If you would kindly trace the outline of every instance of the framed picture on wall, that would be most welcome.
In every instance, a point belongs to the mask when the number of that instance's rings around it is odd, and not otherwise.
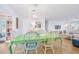
[[[16,18],[16,29],[20,28],[19,27],[19,20],[17,16]]]
[[[61,25],[55,25],[55,29],[61,29]]]
[[[35,24],[35,28],[41,28],[41,22],[40,21],[36,21]]]

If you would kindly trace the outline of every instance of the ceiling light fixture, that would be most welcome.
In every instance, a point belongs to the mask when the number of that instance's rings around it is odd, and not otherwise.
[[[35,20],[39,19],[38,18],[38,8],[37,10],[38,5],[36,4],[32,5],[34,6],[34,9],[32,11],[32,18]]]

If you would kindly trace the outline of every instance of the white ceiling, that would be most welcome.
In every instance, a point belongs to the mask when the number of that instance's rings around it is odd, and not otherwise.
[[[40,15],[40,16],[45,17],[46,15],[47,19],[52,20],[64,20],[65,19],[66,20],[72,18],[79,18],[79,4],[38,4],[38,7],[37,7],[39,11]],[[32,10],[33,7],[35,7],[31,4],[27,5],[29,4],[9,4],[11,5],[7,5],[14,10],[20,17],[28,18],[30,13],[32,12],[28,10]]]

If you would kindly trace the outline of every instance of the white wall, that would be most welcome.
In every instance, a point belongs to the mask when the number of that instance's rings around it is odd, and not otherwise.
[[[48,24],[49,22],[48,29],[50,31],[54,31],[55,29],[55,25],[61,25],[62,30],[63,28],[63,26],[65,22],[63,21],[59,21],[49,20]]]
[[[58,21],[54,20],[48,20],[48,31],[51,31],[55,30],[55,25],[61,25],[62,27],[61,26],[62,29],[60,30],[64,30],[65,29],[64,25],[69,22],[74,21],[74,20],[69,21],[71,20],[67,21],[66,20],[64,21],[60,21],[56,20]],[[21,26],[22,30],[22,34],[25,34],[28,30],[29,32],[31,28],[32,30],[32,22],[34,22],[34,20],[26,19],[22,19],[22,23],[21,21],[22,24],[22,28]],[[45,19],[41,19],[42,25],[42,29],[45,30]],[[76,21],[79,19],[75,20]]]
[[[66,19],[61,21],[57,20],[49,20],[49,28],[48,26],[49,31],[55,30],[54,26],[57,25],[61,25],[62,27],[62,29],[60,30],[68,29],[64,27],[65,24],[69,24],[70,22],[79,21],[79,19],[72,19],[66,20]]]
[[[22,23],[21,21],[22,25],[22,34],[24,34],[32,29],[32,23],[36,21],[29,19],[22,19]],[[45,19],[43,18],[40,20],[42,24],[40,25],[42,26],[41,29],[44,30],[45,30]]]
[[[33,22],[28,19],[22,19],[22,34],[25,34],[29,29],[30,31],[31,24],[29,23]]]

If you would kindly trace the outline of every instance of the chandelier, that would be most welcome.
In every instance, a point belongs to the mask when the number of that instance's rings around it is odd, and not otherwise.
[[[41,28],[41,24],[39,16],[39,11],[38,6],[39,5],[35,4],[33,5],[34,9],[32,9],[32,17],[33,21],[32,25],[33,23],[33,28],[36,29],[37,29]]]
[[[32,9],[32,19],[37,20],[39,17],[38,6],[37,4],[32,5],[34,6],[34,9]]]

